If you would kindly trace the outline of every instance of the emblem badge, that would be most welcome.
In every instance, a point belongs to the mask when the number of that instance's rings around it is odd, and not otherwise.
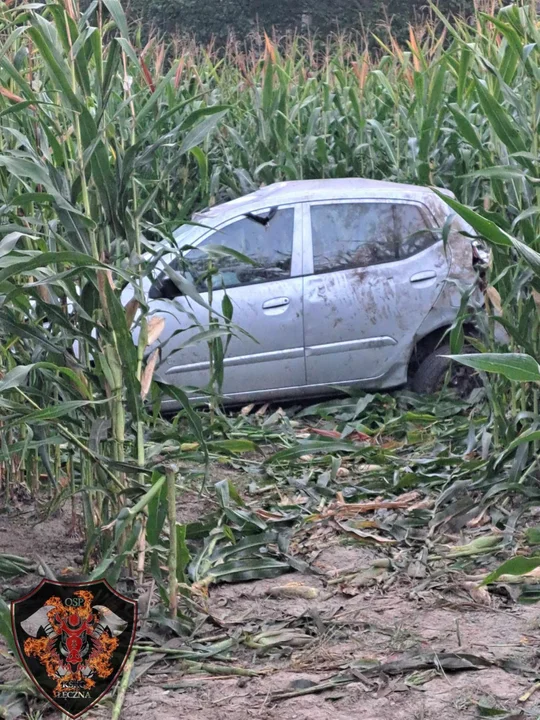
[[[85,583],[67,583],[43,580],[31,593],[13,602],[11,611],[13,632],[18,653],[29,675],[42,694],[54,705],[71,718],[79,717],[102,698],[111,688],[121,672],[134,641],[137,622],[137,602],[121,595],[104,580]]]

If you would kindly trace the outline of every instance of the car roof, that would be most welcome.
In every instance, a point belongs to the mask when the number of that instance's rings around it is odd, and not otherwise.
[[[279,182],[263,187],[252,193],[206,209],[195,215],[193,219],[216,219],[223,220],[259,208],[292,203],[339,199],[381,197],[415,199],[420,200],[427,197],[437,198],[430,188],[414,185],[359,178],[344,178],[342,179],[325,179],[290,181]],[[454,197],[452,193],[443,189],[439,190],[446,195]]]

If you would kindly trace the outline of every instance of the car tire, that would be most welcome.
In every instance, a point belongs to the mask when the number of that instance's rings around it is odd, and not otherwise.
[[[449,358],[444,356],[452,354],[448,344],[440,347],[430,354],[422,361],[413,377],[411,389],[418,394],[434,394],[443,389],[448,370],[452,367],[453,372],[449,383],[458,393],[462,397],[467,397],[474,388],[481,385],[480,379],[473,369],[457,363],[453,363]],[[473,347],[465,346],[461,352],[466,353],[474,352]]]

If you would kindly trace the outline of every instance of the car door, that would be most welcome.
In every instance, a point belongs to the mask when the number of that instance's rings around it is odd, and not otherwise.
[[[426,228],[434,228],[435,221],[421,203],[382,200],[349,201],[345,200],[309,204],[304,209],[305,243],[307,250],[308,264],[304,271],[304,321],[307,385],[376,379],[391,375],[397,384],[406,380],[407,362],[416,331],[438,297],[448,273],[448,263],[440,237]]]
[[[224,294],[228,295],[233,307],[232,323],[240,328],[231,338],[224,361],[224,376],[223,393],[227,395],[243,395],[275,388],[303,386],[305,382],[305,370],[303,336],[301,259],[302,240],[300,207],[285,206],[273,209],[267,208],[250,217],[240,216],[219,226],[184,256],[188,270],[204,301],[209,302],[205,277],[208,266],[208,255],[204,247],[218,245],[250,258],[256,264],[249,264],[236,256],[224,254],[212,260],[216,271],[213,276],[212,307],[221,314]],[[157,375],[166,383],[204,388],[209,380],[209,353],[206,341],[186,346],[191,337],[208,328],[208,310],[187,297],[181,297],[177,291],[175,299],[154,298],[151,309],[166,319],[162,360]]]

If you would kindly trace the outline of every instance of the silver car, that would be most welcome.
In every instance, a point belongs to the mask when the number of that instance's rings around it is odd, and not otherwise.
[[[223,393],[227,401],[236,402],[321,396],[339,385],[381,390],[401,386],[411,380],[416,391],[433,392],[445,373],[447,361],[434,351],[459,311],[463,291],[475,285],[473,230],[432,191],[422,187],[361,179],[328,179],[277,183],[194,216],[195,225],[184,226],[174,235],[179,247],[194,246],[184,254],[191,276],[204,300],[208,300],[206,280],[201,280],[207,269],[206,245],[223,246],[251,258],[254,265],[231,253],[214,260],[218,271],[213,277],[212,304],[220,313],[225,292],[232,302],[234,324],[245,330],[231,337],[224,362]],[[151,310],[166,319],[165,330],[161,337],[162,355],[156,378],[171,385],[205,387],[209,378],[208,346],[205,342],[185,346],[187,339],[208,325],[208,310],[182,294],[165,271],[147,291]]]

